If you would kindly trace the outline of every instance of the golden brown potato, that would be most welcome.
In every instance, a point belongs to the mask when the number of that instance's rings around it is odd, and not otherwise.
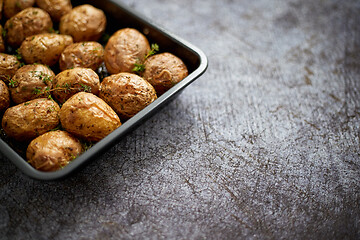
[[[15,47],[20,46],[22,42],[26,37],[38,34],[47,32],[51,32],[53,25],[50,17],[48,13],[43,10],[39,8],[34,8],[30,7],[32,8],[27,8],[18,13],[14,16],[7,20],[4,27],[7,33],[6,40],[8,44]]]
[[[9,88],[13,102],[17,104],[25,102],[30,100],[47,96],[52,86],[52,81],[55,75],[51,69],[43,65],[38,64],[34,65],[26,65],[22,67],[18,70],[10,81]]]
[[[89,41],[97,41],[101,37],[105,30],[106,26],[106,17],[103,11],[92,6],[87,4],[73,8],[73,9],[67,14],[62,17],[60,21],[59,29],[61,34],[65,34],[73,36],[74,42]]]
[[[33,6],[35,2],[35,0],[4,0],[3,3],[3,11],[4,15],[6,18],[10,18],[15,15],[19,12],[25,9]]]
[[[11,55],[2,53],[0,53],[0,80],[4,81],[5,83],[9,83],[10,80],[16,72],[20,67],[21,65],[16,56]]]
[[[2,19],[3,13],[3,4],[4,0],[0,0],[0,21]]]
[[[2,81],[0,81],[0,112],[4,112],[10,105],[10,94],[8,88],[4,82]]]
[[[57,63],[59,59],[61,54],[66,47],[73,43],[72,37],[68,35],[64,35],[52,33],[44,33],[27,37],[22,43],[19,51],[22,57],[27,64],[38,63],[44,64],[49,66],[53,66]]]
[[[91,42],[86,42],[74,43],[70,45],[63,51],[59,60],[59,65],[61,70],[64,70],[76,67],[90,68],[95,71],[101,64],[104,60],[104,50],[103,46],[99,43],[89,41]]]
[[[60,108],[58,104],[54,101],[46,98],[39,98],[41,99],[36,99],[11,107],[6,110],[3,117],[2,122],[2,126],[6,134],[10,137],[18,141],[27,141],[31,140],[40,135],[51,130],[58,126],[59,122],[59,114]]]
[[[188,71],[186,66],[181,59],[170,53],[165,53],[157,54],[150,57],[146,60],[144,64],[145,66],[145,70],[142,75],[143,78],[153,85],[158,95],[162,94],[183,79],[188,75]]]
[[[112,75],[103,79],[103,82],[101,83],[99,96],[113,108],[120,117],[122,119],[127,119],[133,116],[155,100],[157,99],[157,96],[155,90],[152,85],[139,76],[134,74],[128,73],[120,73],[118,74]]]
[[[0,24],[0,51],[1,53],[5,51],[5,45],[3,37],[3,31],[4,31],[2,26]]]
[[[72,10],[72,5],[70,0],[36,0],[36,3],[38,7],[48,12],[54,21],[59,22],[62,16],[68,13]]]
[[[66,131],[57,130],[48,132],[32,140],[27,149],[26,153],[26,157],[29,163],[36,169],[42,171],[55,171],[60,169],[66,166],[70,162],[80,155],[83,150],[82,146],[79,140]]]
[[[121,125],[120,119],[110,106],[106,104],[103,100],[91,93],[83,92],[79,92],[67,100],[62,106],[60,113],[60,120],[63,128],[67,131],[82,139],[89,141],[99,141]]]
[[[135,65],[135,63],[143,63],[145,56],[150,50],[149,43],[145,36],[135,29],[130,28],[126,28],[116,31],[110,38],[105,47],[105,54],[104,59],[107,70],[112,74],[123,72],[131,72]]]
[[[92,69],[88,68],[73,68],[75,69],[70,69],[60,72],[54,79],[53,84],[54,88],[53,95],[60,103],[64,103],[68,99],[76,93],[83,91],[90,92],[98,96],[100,85],[100,81],[98,76]]]

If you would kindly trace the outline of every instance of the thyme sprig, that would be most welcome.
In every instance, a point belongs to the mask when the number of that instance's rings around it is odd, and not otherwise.
[[[144,63],[146,59],[155,54],[159,51],[159,45],[155,43],[153,44],[151,44],[151,48],[150,50],[145,56],[143,61],[138,60],[134,65],[134,68],[131,70],[134,72],[138,74],[139,74],[145,71],[145,65]]]

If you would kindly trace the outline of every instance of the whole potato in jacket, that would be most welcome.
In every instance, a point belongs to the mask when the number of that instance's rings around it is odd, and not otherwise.
[[[35,2],[35,0],[4,0],[3,3],[3,11],[4,15],[6,18],[10,18],[15,15],[19,12],[25,9],[33,6]]]
[[[150,50],[150,46],[148,41],[144,35],[137,30],[132,28],[126,28],[117,31],[110,37],[105,47],[105,54],[104,59],[106,67],[110,74],[114,74],[122,72],[132,72],[133,68],[135,67],[135,63],[142,63],[145,57]]]
[[[38,63],[44,64],[50,66],[55,65],[58,61],[62,52],[63,52],[66,47],[73,43],[73,40],[71,36],[52,33],[42,33],[44,34],[39,34],[27,37],[22,43],[19,49],[19,51],[22,57],[27,64]]]
[[[0,53],[0,80],[1,80],[8,84],[11,79],[16,72],[20,67],[21,65],[19,61],[16,56],[3,53]]]
[[[155,100],[157,99],[157,96],[155,90],[152,85],[145,80],[139,76],[134,74],[128,73],[118,73],[105,78],[103,80],[100,87],[100,92],[99,96],[107,102],[117,113],[121,119],[127,119],[133,116]]]
[[[74,68],[63,71],[56,75],[53,82],[53,95],[58,102],[63,103],[72,96],[78,92],[82,91],[89,92],[94,93],[92,94],[98,95],[100,86],[100,81],[98,76],[92,69],[88,68]]]
[[[31,140],[40,135],[51,130],[58,126],[59,122],[59,114],[60,108],[58,104],[54,101],[46,98],[39,98],[11,107],[6,110],[2,119],[2,126],[5,133],[10,137],[18,141],[27,141]]]
[[[7,85],[2,81],[0,81],[0,112],[2,112],[6,110],[10,105],[10,94]]]
[[[73,160],[81,154],[83,150],[82,146],[79,140],[69,133],[65,131],[56,130],[58,131],[51,131],[43,134],[31,141],[27,149],[26,153],[26,157],[29,163],[36,169],[42,171],[55,171],[60,169],[64,167]]]
[[[97,42],[90,41],[84,42],[74,43],[70,45],[63,51],[59,60],[59,65],[61,70],[64,70],[76,67],[92,68],[95,72],[104,60],[104,49],[102,45]]]
[[[73,36],[74,42],[89,41],[96,41],[100,39],[105,30],[106,26],[106,17],[103,11],[92,6],[88,4],[85,4],[74,8],[67,14],[62,17],[60,21],[59,29],[61,34],[65,34]]]
[[[43,10],[39,8],[35,8],[31,7],[32,8],[27,8],[18,13],[14,16],[7,20],[4,27],[7,33],[6,36],[6,40],[8,44],[14,47],[20,46],[22,42],[26,37],[38,34],[52,31],[53,24],[49,14]]]
[[[46,66],[38,64],[34,65],[26,65],[20,68],[15,74],[11,80],[9,84],[9,88],[13,102],[17,104],[25,102],[30,100],[47,96],[52,86],[52,82],[55,75],[53,71]]]
[[[121,125],[120,119],[111,107],[101,99],[92,93],[83,92],[79,92],[67,100],[62,106],[60,112],[60,120],[63,128],[67,131],[82,139],[89,141],[99,141],[105,137]]]
[[[4,31],[2,26],[0,24],[0,51],[1,53],[5,51],[5,44],[3,36],[2,32],[3,34],[3,30]]]
[[[36,3],[38,7],[48,12],[54,21],[59,22],[62,16],[70,12],[72,9],[71,1],[69,0],[36,0]]]
[[[165,53],[157,54],[150,57],[146,60],[144,64],[145,66],[145,70],[142,75],[143,78],[153,85],[158,95],[162,94],[183,79],[188,75],[188,71],[186,66],[181,59],[170,53]]]

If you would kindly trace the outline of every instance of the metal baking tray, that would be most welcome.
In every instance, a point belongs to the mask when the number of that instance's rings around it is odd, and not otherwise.
[[[119,29],[127,27],[135,28],[146,35],[150,43],[157,43],[160,47],[160,52],[170,52],[181,58],[188,67],[189,75],[184,79],[162,95],[155,101],[148,106],[133,117],[126,121],[121,126],[106,137],[98,142],[85,152],[62,169],[54,172],[43,172],[37,170],[28,164],[24,156],[16,151],[14,146],[10,146],[4,139],[0,139],[0,151],[20,169],[24,173],[32,178],[40,180],[53,180],[63,178],[78,169],[86,163],[98,156],[126,135],[130,131],[141,124],[145,120],[155,113],[176,96],[186,87],[206,71],[208,63],[206,55],[201,50],[190,43],[171,33],[135,11],[116,0],[92,0],[86,1],[76,0],[72,0],[73,6],[84,4],[90,4],[103,10],[106,14],[108,23],[106,33],[110,35]]]

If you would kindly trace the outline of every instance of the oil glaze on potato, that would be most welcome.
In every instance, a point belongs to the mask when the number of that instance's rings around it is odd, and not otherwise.
[[[18,104],[37,98],[45,97],[52,86],[52,81],[55,75],[51,69],[46,66],[39,64],[34,65],[26,65],[20,68],[15,74],[11,80],[11,82],[9,85],[9,89],[11,93],[11,97],[14,103]]]
[[[39,98],[41,99],[36,99],[8,108],[5,112],[2,121],[2,126],[6,135],[18,141],[28,141],[33,139],[42,134],[51,130],[58,126],[59,122],[59,114],[60,108],[58,104],[54,101],[46,98]]]
[[[105,54],[104,58],[106,67],[110,74],[114,74],[122,72],[131,72],[135,65],[135,63],[140,63],[144,61],[145,56],[150,50],[150,46],[148,41],[144,35],[137,30],[132,28],[126,28],[116,31],[110,38],[105,47]]]
[[[100,39],[105,30],[106,26],[106,17],[103,11],[92,6],[88,4],[85,4],[74,8],[67,14],[62,17],[60,21],[59,29],[61,34],[65,34],[73,36],[74,42],[89,41],[96,41]]]
[[[58,61],[62,52],[63,52],[66,47],[73,43],[73,40],[71,36],[52,33],[45,33],[27,37],[24,41],[23,41],[19,50],[22,57],[27,64],[38,63],[44,64],[50,66],[55,65]]]
[[[150,57],[144,63],[145,67],[145,71],[143,73],[142,77],[146,80],[153,85],[157,93],[158,94],[162,94],[187,76],[188,72],[187,68],[181,59],[170,53],[160,53],[162,54],[157,54]]]
[[[84,42],[74,43],[70,45],[63,51],[59,60],[59,65],[61,70],[64,70],[76,67],[90,68],[95,71],[101,64],[104,60],[104,49],[102,45],[97,42],[90,41]]]
[[[74,68],[70,69],[60,72],[54,79],[53,84],[54,88],[53,95],[58,102],[63,103],[72,96],[76,93],[82,91],[90,92],[98,96],[100,85],[100,81],[98,76],[92,69],[88,68]]]
[[[20,67],[20,63],[17,58],[16,56],[3,53],[0,53],[0,80],[4,81],[5,83],[9,83],[10,80],[16,72]]]
[[[2,81],[0,81],[0,111],[1,113],[5,111],[10,105],[10,94],[8,88],[4,82]]]
[[[4,27],[7,33],[6,36],[6,40],[8,44],[15,47],[20,46],[22,42],[26,37],[38,34],[52,31],[53,24],[50,17],[48,13],[43,10],[39,8],[26,8],[11,18],[6,22]]]
[[[63,128],[67,131],[82,139],[89,141],[99,141],[121,125],[120,119],[110,106],[106,104],[103,100],[91,93],[79,92],[67,100],[62,106],[60,112],[60,120]]]
[[[57,130],[48,132],[32,140],[27,149],[26,153],[26,157],[29,163],[36,169],[42,171],[55,171],[61,169],[74,159],[81,154],[83,150],[80,141],[68,132],[64,131]]]
[[[127,119],[133,116],[155,100],[157,99],[157,96],[155,90],[152,85],[139,76],[134,74],[128,73],[118,73],[105,78],[103,80],[100,87],[100,92],[99,96],[107,102],[117,113],[121,119]]]
[[[35,0],[4,0],[3,3],[3,11],[4,15],[6,18],[10,18],[15,15],[19,12],[25,9],[33,6],[35,2]]]
[[[37,3],[38,7],[48,12],[54,21],[59,22],[62,16],[70,12],[72,9],[71,1],[69,0],[36,0],[36,5]]]

